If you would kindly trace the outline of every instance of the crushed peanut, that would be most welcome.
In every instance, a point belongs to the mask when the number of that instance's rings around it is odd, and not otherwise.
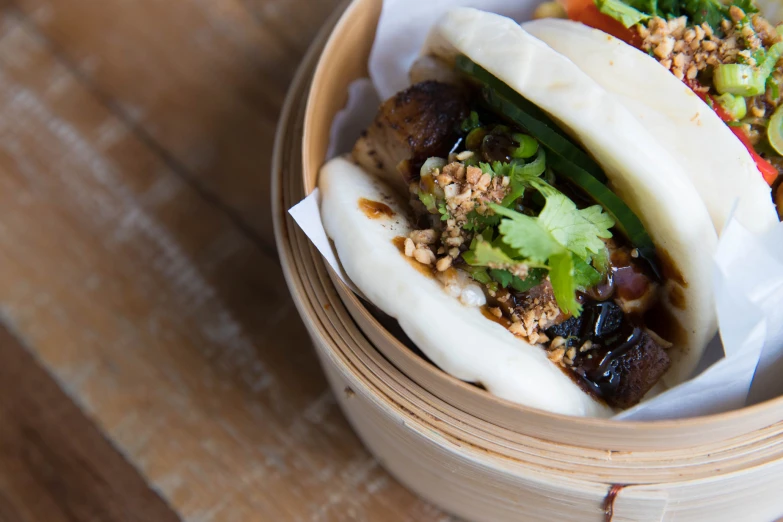
[[[699,73],[713,67],[723,64],[744,63],[752,66],[757,65],[753,53],[764,46],[768,47],[782,40],[774,26],[757,13],[749,17],[738,6],[731,6],[729,13],[732,20],[723,20],[721,27],[724,36],[717,35],[706,22],[694,27],[686,27],[687,18],[683,16],[666,20],[660,17],[653,17],[644,25],[637,25],[636,29],[642,40],[641,48],[656,58],[662,66],[671,71],[678,79],[690,81],[693,88],[701,92],[708,92],[710,87],[697,84]],[[768,89],[767,93],[748,99],[748,113],[757,118],[763,118],[771,114],[780,102],[779,94],[772,100]],[[749,133],[752,141],[753,133]]]
[[[450,268],[452,264],[452,259],[450,256],[446,256],[439,259],[436,264],[436,268],[439,272],[443,272]]]
[[[430,265],[435,261],[436,257],[434,253],[430,249],[426,247],[419,247],[414,251],[413,256],[416,261],[425,265]]]
[[[412,239],[410,238],[406,238],[404,244],[404,252],[407,257],[413,257],[413,256],[415,249],[415,245]]]
[[[566,342],[565,338],[561,336],[556,336],[552,341],[549,348],[554,349],[559,348],[565,346]]]
[[[559,349],[552,350],[548,352],[547,356],[552,363],[560,364],[563,360],[566,351],[562,348],[557,348]]]

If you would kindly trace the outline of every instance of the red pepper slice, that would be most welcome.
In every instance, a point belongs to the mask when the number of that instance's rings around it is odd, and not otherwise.
[[[734,133],[747,149],[754,160],[758,169],[767,183],[772,186],[779,174],[776,168],[768,161],[762,157],[755,151],[746,134],[739,128],[730,126],[731,131]]]
[[[755,162],[758,169],[765,181],[771,186],[778,176],[778,171],[772,164],[757,153],[745,132],[740,127],[729,126],[730,129],[746,148]],[[726,112],[717,100],[712,96],[694,89],[699,84],[688,84],[700,98],[708,104],[725,123],[735,121]]]
[[[566,0],[566,12],[569,19],[580,22],[586,25],[603,31],[636,47],[641,46],[641,39],[635,32],[627,28],[621,23],[609,16],[601,13],[593,0]]]

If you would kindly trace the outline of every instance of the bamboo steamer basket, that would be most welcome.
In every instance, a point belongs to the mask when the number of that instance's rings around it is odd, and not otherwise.
[[[381,0],[356,0],[348,5],[341,17],[328,21],[302,64],[289,93],[279,126],[273,163],[273,208],[277,245],[288,284],[340,406],[366,446],[393,475],[411,489],[448,512],[474,521],[563,520],[584,521],[607,520],[609,510],[614,521],[677,520],[771,521],[783,514],[783,497],[777,493],[783,486],[783,398],[728,413],[675,421],[641,423],[567,417],[525,407],[496,398],[481,389],[452,378],[399,342],[335,275],[286,211],[314,188],[325,156],[331,120],[346,102],[348,83],[367,74],[366,65],[381,7]]]

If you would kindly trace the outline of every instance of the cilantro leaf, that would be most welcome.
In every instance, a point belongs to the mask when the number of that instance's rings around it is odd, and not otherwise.
[[[496,174],[492,167],[489,163],[481,162],[480,161],[479,166],[479,167],[484,174],[489,174],[494,177]]]
[[[489,272],[490,277],[504,288],[507,288],[513,282],[514,276],[509,271],[501,269],[490,269]]]
[[[468,265],[469,266],[463,266],[462,269],[469,273],[473,279],[480,283],[485,284],[489,284],[492,280],[486,268],[484,267],[476,267]]]
[[[505,266],[519,264],[519,261],[516,261],[510,257],[501,249],[492,245],[487,240],[479,239],[472,244],[470,249],[462,254],[463,260],[468,264],[472,266],[488,266],[492,265],[501,266]]]
[[[563,252],[564,248],[542,224],[539,218],[530,217],[497,205],[492,205],[493,211],[508,218],[503,220],[499,226],[499,230],[505,243],[519,251],[521,255],[538,263],[545,263],[550,256]]]
[[[513,179],[510,183],[510,191],[504,198],[500,204],[504,207],[509,207],[518,199],[524,195],[525,189],[525,184],[519,180]]]
[[[557,192],[544,195],[546,199],[546,203],[537,220],[557,241],[582,259],[588,261],[592,254],[598,254],[606,247],[601,239],[613,237],[609,229],[614,226],[614,220],[597,205],[581,210],[564,194]]]
[[[719,0],[684,0],[682,3],[683,9],[688,16],[691,24],[700,25],[705,22],[716,30],[720,30],[720,25],[723,19],[728,18],[727,9]]]
[[[601,266],[605,266],[606,248],[601,238],[611,237],[609,230],[615,222],[596,205],[580,211],[573,202],[554,188],[544,184],[538,189],[546,200],[544,208],[537,218],[530,217],[498,205],[492,205],[492,209],[504,218],[498,228],[500,235],[495,241],[500,240],[529,260],[528,264],[546,263],[558,306],[565,312],[577,316],[581,313],[581,307],[574,296],[577,289],[584,290],[598,284],[603,278],[602,273],[589,264],[594,256]],[[510,258],[517,257],[498,248],[499,252]]]
[[[754,4],[753,0],[735,0],[729,5],[733,5],[739,7],[743,12],[747,14],[751,14],[758,13],[759,11],[758,7]],[[728,13],[728,6],[726,10]]]
[[[730,20],[729,9],[732,5],[739,7],[748,15],[759,11],[753,0],[734,0],[729,3],[725,3],[720,0],[595,0],[596,5],[601,13],[605,14],[622,23],[625,27],[629,28],[654,16],[658,16],[667,19],[676,18],[684,14],[688,17],[688,25],[700,25],[706,22],[717,34],[722,35],[721,22],[725,19]]]
[[[514,275],[511,284],[513,289],[519,292],[525,292],[540,284],[546,276],[547,271],[545,269],[537,268],[531,268],[526,278],[522,279]]]
[[[426,192],[420,190],[418,193],[418,197],[421,202],[427,209],[429,213],[434,213],[436,209],[436,204],[434,195],[430,193]]]
[[[446,221],[451,218],[450,212],[448,210],[445,202],[442,202],[437,205],[438,211],[441,215],[441,221]]]
[[[466,217],[466,223],[461,227],[465,230],[470,231],[475,231],[482,230],[489,227],[496,227],[500,222],[500,216],[493,214],[487,214],[483,215],[478,213],[476,210],[472,210]]]
[[[574,275],[574,262],[571,253],[563,251],[550,257],[549,262],[549,276],[555,298],[561,310],[568,314],[575,316],[580,316],[582,307],[577,300],[575,294],[577,289],[576,282]]]
[[[680,0],[658,0],[657,13],[660,15],[665,15],[669,17],[675,18],[679,17],[681,13],[680,4]]]
[[[525,292],[540,284],[546,275],[547,271],[540,268],[531,268],[527,277],[523,279],[514,275],[507,270],[501,269],[490,269],[488,272],[490,277],[499,284],[503,288],[511,287],[518,292]]]
[[[461,124],[460,129],[463,133],[467,134],[474,129],[482,126],[477,112],[471,111],[469,117],[464,120]]]
[[[575,255],[573,255],[574,273],[574,283],[577,289],[583,291],[595,286],[603,280],[603,276],[598,270]]]

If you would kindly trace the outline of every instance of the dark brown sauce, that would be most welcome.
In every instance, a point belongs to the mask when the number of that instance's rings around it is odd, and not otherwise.
[[[672,280],[678,283],[683,287],[687,288],[688,284],[684,277],[672,258],[668,251],[662,248],[657,248],[657,256],[664,275],[664,280]]]
[[[621,375],[618,365],[620,358],[638,345],[642,337],[642,332],[640,328],[627,325],[615,336],[616,340],[592,352],[592,359],[583,357],[580,365],[577,369],[577,373],[582,375],[588,385],[597,394],[603,397],[613,396],[620,385]]]
[[[610,277],[613,283],[614,288],[618,297],[627,301],[632,301],[640,298],[646,294],[650,286],[650,277],[645,273],[640,264],[633,259],[627,249],[617,249],[612,253],[611,260],[611,272]]]
[[[689,334],[676,317],[664,306],[659,302],[645,314],[644,319],[646,326],[664,339],[672,343],[676,346],[682,347],[686,342]]]
[[[580,390],[589,396],[598,403],[606,405],[604,398],[600,395],[587,383],[585,379],[570,368],[556,363],[555,367],[561,370],[561,372],[580,388]]]
[[[422,191],[426,193],[432,194],[435,189],[435,182],[433,176],[430,175],[426,176],[422,176],[419,181],[419,186]]]
[[[611,522],[613,517],[614,511],[614,504],[617,497],[621,490],[627,486],[621,485],[616,484],[611,487],[604,500],[603,506],[605,518],[605,522]]]
[[[511,155],[512,151],[520,145],[505,134],[498,134],[492,133],[485,136],[482,143],[482,156],[484,161],[491,162],[498,161],[505,162],[509,162],[513,159]]]
[[[623,267],[612,267],[612,277],[618,298],[628,301],[632,301],[640,298],[646,294],[650,286],[650,281],[647,276],[633,266],[627,266]]]
[[[506,328],[511,327],[511,321],[504,316],[498,317],[493,314],[487,305],[481,307],[481,311],[482,315],[488,319]]]
[[[434,277],[434,268],[423,264],[412,258],[405,255],[405,246],[404,248],[406,237],[398,236],[394,238],[393,237],[392,242],[404,258],[415,268],[421,273],[429,277]]]
[[[396,214],[389,206],[383,203],[362,198],[358,202],[359,207],[368,218],[375,219],[385,216],[388,217],[392,217]]]
[[[668,291],[669,300],[674,307],[680,310],[684,310],[686,307],[686,299],[685,294],[681,286],[675,284],[670,287]]]

